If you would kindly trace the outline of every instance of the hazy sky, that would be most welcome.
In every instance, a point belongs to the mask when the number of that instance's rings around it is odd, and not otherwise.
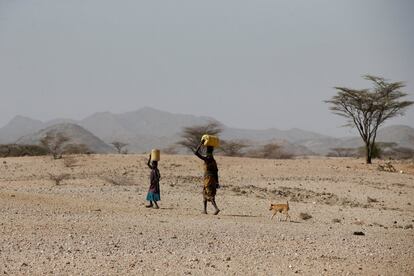
[[[414,100],[414,1],[349,0],[339,1],[249,0],[168,1],[108,0],[0,0],[0,127],[18,114],[44,120],[60,117],[80,119],[98,111],[125,112],[148,106],[171,112],[212,116],[230,126],[255,129],[275,127],[281,129],[300,128],[333,135],[350,135],[356,132],[340,127],[345,120],[330,113],[324,101],[334,95],[334,86],[347,86],[355,88],[370,87],[370,83],[362,79],[361,75],[368,73],[385,77],[391,80],[407,82],[408,99]],[[392,123],[414,125],[414,107]]]

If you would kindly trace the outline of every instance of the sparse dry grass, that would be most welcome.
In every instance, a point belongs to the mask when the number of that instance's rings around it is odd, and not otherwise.
[[[63,174],[65,173],[59,174],[50,174],[49,172],[49,179],[53,181],[54,182],[56,186],[60,185],[62,181],[67,179],[71,176],[68,174]]]

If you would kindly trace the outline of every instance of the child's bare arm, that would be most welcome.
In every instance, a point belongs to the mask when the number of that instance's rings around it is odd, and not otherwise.
[[[203,141],[201,141],[201,142],[194,153],[196,156],[204,161],[206,160],[206,157],[202,156],[199,151],[202,145],[203,145]]]
[[[151,165],[151,155],[150,153],[149,158],[147,164],[147,165],[150,169],[154,169],[153,168]]]

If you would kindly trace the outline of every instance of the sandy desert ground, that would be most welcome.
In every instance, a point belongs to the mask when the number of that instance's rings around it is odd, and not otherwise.
[[[410,162],[395,162],[394,166],[403,173],[377,172],[377,165],[365,165],[363,160],[314,158],[297,160],[268,160],[218,157],[222,188],[218,190],[217,201],[222,211],[218,216],[213,216],[211,204],[208,215],[201,214],[202,206],[201,186],[202,163],[193,156],[163,156],[159,167],[162,175],[160,210],[144,208],[149,171],[146,167],[146,155],[92,155],[72,157],[55,161],[48,157],[0,158],[0,275],[38,275],[47,274],[70,275],[125,275],[295,275],[414,275],[414,164]],[[283,203],[289,200],[292,222],[270,220],[269,203]],[[58,185],[49,177],[68,174]],[[308,213],[312,218],[303,220],[300,213]],[[353,235],[359,230],[366,235]]]

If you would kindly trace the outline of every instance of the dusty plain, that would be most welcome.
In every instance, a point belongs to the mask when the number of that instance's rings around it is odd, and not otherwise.
[[[275,160],[217,157],[222,188],[218,190],[217,202],[222,212],[216,216],[212,215],[213,209],[209,204],[209,215],[202,215],[202,162],[192,156],[163,156],[160,163],[161,179],[161,210],[144,208],[149,172],[144,155],[79,155],[53,161],[50,157],[0,158],[0,275],[11,275],[218,275],[414,275],[414,165],[412,161],[393,162],[397,173],[377,171],[377,165],[385,161],[377,161],[372,165],[365,165],[362,159],[342,158],[312,158],[292,160]],[[291,221],[270,220],[269,203],[284,203],[289,200]],[[52,178],[66,174],[58,186]],[[303,219],[305,213],[313,217]],[[353,235],[360,231],[365,235]]]

